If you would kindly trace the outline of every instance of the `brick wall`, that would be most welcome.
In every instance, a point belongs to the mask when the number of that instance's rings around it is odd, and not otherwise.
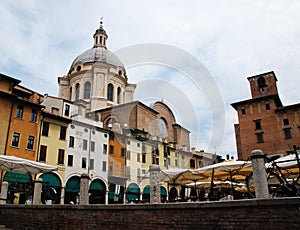
[[[36,206],[14,205],[4,205],[0,206],[0,224],[13,229],[119,229],[214,229],[300,229],[300,198],[291,198],[287,199],[249,200],[214,202],[188,203],[164,204],[120,205],[88,205],[84,206],[76,205],[46,205]]]

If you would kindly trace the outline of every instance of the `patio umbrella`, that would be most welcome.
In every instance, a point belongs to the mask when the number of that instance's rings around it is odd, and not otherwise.
[[[48,172],[55,171],[58,169],[57,167],[42,163],[29,160],[13,156],[1,155],[0,156],[0,170],[3,170],[9,172],[14,172],[24,174],[36,174]]]

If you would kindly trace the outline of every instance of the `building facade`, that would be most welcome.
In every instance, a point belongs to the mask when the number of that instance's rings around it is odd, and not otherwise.
[[[295,104],[286,106],[282,105],[278,92],[276,83],[277,79],[274,72],[268,72],[259,75],[248,77],[252,98],[247,100],[242,101],[231,104],[238,114],[238,124],[234,124],[235,130],[237,151],[239,160],[248,160],[252,150],[259,149],[268,155],[276,154],[287,155],[288,151],[292,150],[294,145],[300,145],[300,104]]]

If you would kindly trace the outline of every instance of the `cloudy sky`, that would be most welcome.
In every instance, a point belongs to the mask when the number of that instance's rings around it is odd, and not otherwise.
[[[247,77],[273,70],[278,78],[278,87],[281,99],[284,105],[300,102],[300,96],[296,87],[300,74],[300,2],[296,0],[283,1],[279,0],[248,0],[208,1],[201,0],[189,1],[169,0],[137,1],[66,0],[62,1],[56,0],[41,1],[27,0],[2,0],[0,4],[0,54],[0,72],[23,81],[22,85],[43,94],[47,93],[56,96],[58,92],[57,77],[66,75],[73,60],[84,51],[93,46],[92,35],[99,26],[99,21],[102,16],[105,29],[109,36],[107,45],[109,50],[118,52],[126,47],[151,43],[160,44],[178,49],[196,58],[210,74],[210,85],[200,82],[201,86],[194,77],[168,65],[165,60],[141,64],[134,66],[128,66],[127,73],[130,83],[138,83],[136,99],[149,103],[156,99],[163,100],[172,108],[179,123],[191,131],[191,145],[203,150],[236,156],[233,124],[237,122],[237,116],[230,103],[250,98],[250,93]],[[221,95],[223,108],[214,109],[213,103],[219,99],[214,95]],[[219,119],[224,110],[225,120]],[[203,73],[199,72],[199,80]],[[222,143],[218,140],[222,135]],[[216,130],[217,125],[220,129]]]

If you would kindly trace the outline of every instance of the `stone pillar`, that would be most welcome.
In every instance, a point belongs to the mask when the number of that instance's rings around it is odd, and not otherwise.
[[[150,177],[150,203],[159,203],[161,202],[160,193],[160,169],[158,165],[153,165],[149,167]]]
[[[81,176],[80,183],[80,193],[79,204],[81,205],[85,205],[89,204],[89,196],[88,192],[89,186],[89,175],[85,173],[84,172]]]
[[[256,198],[269,198],[269,193],[267,179],[265,167],[265,158],[264,153],[260,150],[253,150],[251,153],[252,166],[253,170],[254,184],[255,188],[255,192]]]
[[[41,199],[42,187],[42,182],[43,182],[42,178],[37,178],[34,182],[34,192],[33,201],[33,205],[41,205],[42,203]]]
[[[61,187],[61,193],[60,200],[60,204],[64,204],[65,192],[65,188],[63,187]]]
[[[108,204],[108,196],[109,190],[106,190],[105,197],[105,204]]]
[[[8,183],[7,181],[3,181],[1,187],[0,203],[2,205],[7,203],[7,195],[8,187]]]

